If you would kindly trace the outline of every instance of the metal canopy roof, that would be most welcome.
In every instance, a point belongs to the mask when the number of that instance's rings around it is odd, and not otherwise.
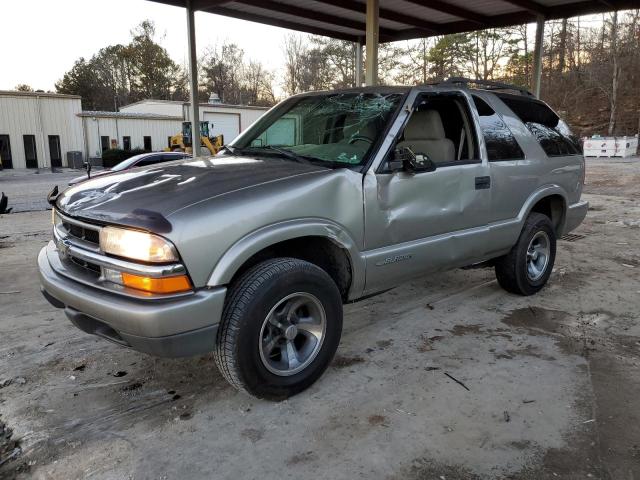
[[[386,42],[477,30],[494,27],[503,27],[534,22],[540,17],[549,20],[622,9],[640,7],[640,0],[380,0],[379,17],[379,41]],[[324,36],[353,41],[361,41],[365,36],[366,0],[191,0],[191,7],[196,10]],[[150,0],[176,6],[187,7],[187,0]]]

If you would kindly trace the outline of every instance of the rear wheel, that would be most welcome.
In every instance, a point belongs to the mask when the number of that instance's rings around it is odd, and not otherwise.
[[[326,272],[311,263],[293,258],[280,258],[266,261],[250,269],[230,288],[216,342],[215,359],[218,367],[227,381],[236,387],[257,397],[277,400],[286,398],[307,388],[319,378],[332,360],[340,339],[342,327],[342,302],[338,288]]]
[[[508,254],[496,261],[495,268],[496,277],[501,287],[510,292],[522,295],[531,295],[537,292],[546,284],[552,271],[555,259],[556,249],[556,238],[551,221],[546,215],[534,212],[530,214],[526,221],[517,243]]]

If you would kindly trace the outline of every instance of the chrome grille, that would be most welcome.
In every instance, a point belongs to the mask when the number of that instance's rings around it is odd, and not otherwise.
[[[56,211],[55,213],[54,226],[58,237],[68,242],[81,248],[95,252],[99,252],[99,242],[100,228],[99,226],[88,223],[65,216]]]
[[[144,277],[158,278],[186,274],[186,269],[181,263],[149,265],[109,256],[100,250],[99,239],[102,227],[80,220],[69,217],[54,210],[53,215],[53,235],[54,239],[51,253],[56,254],[54,270],[63,275],[84,284],[138,298],[160,298],[187,295],[191,292],[181,292],[174,294],[155,294],[151,297],[146,293],[142,293],[132,288],[125,287],[105,276],[105,271],[125,272]]]
[[[87,228],[84,226],[77,224],[64,220],[61,225],[64,228],[68,235],[93,244],[99,245],[99,230]]]
[[[72,261],[75,265],[80,267],[95,275],[97,279],[101,274],[101,267],[94,263],[88,262],[75,256],[69,255],[68,259]]]
[[[67,217],[56,211],[54,221],[55,236],[60,258],[68,267],[79,268],[84,272],[97,280],[101,274],[101,266],[71,253],[68,247],[72,245],[87,250],[97,252],[99,251],[99,237],[100,227]]]

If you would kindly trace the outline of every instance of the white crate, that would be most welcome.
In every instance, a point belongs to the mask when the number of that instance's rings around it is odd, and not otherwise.
[[[583,145],[584,157],[620,157],[625,158],[635,155],[638,147],[638,137],[605,137],[585,138]]]

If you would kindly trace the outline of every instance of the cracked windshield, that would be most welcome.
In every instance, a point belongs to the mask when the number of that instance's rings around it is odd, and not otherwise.
[[[359,165],[363,164],[376,141],[381,135],[401,102],[403,95],[399,93],[388,94],[372,93],[345,93],[339,94],[304,97],[294,100],[256,125],[255,134],[249,135],[232,146],[244,153],[270,153],[299,161],[338,166]]]

